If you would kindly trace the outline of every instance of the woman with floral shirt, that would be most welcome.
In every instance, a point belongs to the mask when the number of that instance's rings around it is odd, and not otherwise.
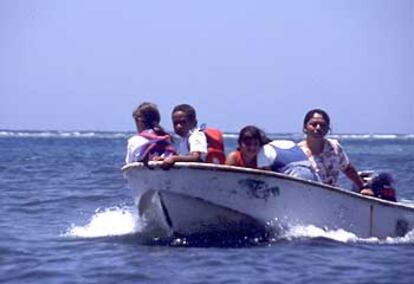
[[[361,194],[374,195],[370,189],[364,189],[364,183],[351,163],[348,157],[337,140],[331,139],[325,137],[330,129],[330,119],[328,115],[324,110],[318,109],[313,109],[305,115],[303,126],[303,130],[306,135],[306,139],[298,144],[307,155],[314,169],[321,179],[323,183],[336,186],[338,180],[339,172],[343,172],[360,190]]]

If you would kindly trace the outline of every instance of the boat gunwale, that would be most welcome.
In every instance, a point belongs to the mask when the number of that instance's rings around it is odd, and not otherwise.
[[[187,168],[192,169],[200,169],[205,170],[226,172],[245,173],[268,177],[275,177],[281,179],[289,180],[301,183],[306,185],[310,185],[323,188],[332,191],[347,195],[350,195],[359,198],[365,202],[374,203],[379,203],[380,205],[392,207],[400,207],[400,208],[414,211],[414,207],[397,202],[393,202],[369,196],[362,195],[358,193],[350,191],[346,189],[317,182],[308,180],[304,180],[291,176],[267,170],[247,168],[227,165],[207,163],[197,162],[176,162],[173,167],[175,169]],[[154,161],[149,161],[148,166],[141,162],[135,162],[124,165],[121,169],[124,173],[135,168],[149,168],[153,169],[161,167],[162,162]]]

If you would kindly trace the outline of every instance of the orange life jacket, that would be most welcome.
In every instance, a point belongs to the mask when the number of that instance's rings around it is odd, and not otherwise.
[[[240,150],[238,148],[235,153],[236,153],[235,159],[235,163],[234,166],[244,167],[251,168],[257,168],[257,158],[253,165],[247,166],[246,163],[243,158]]]
[[[206,136],[207,144],[207,151],[206,162],[211,163],[220,164],[224,164],[225,160],[224,147],[223,136],[222,132],[218,129],[212,128],[202,128],[201,130],[203,131]]]

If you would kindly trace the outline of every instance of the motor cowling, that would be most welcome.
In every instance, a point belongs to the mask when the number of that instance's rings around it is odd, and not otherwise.
[[[396,191],[394,187],[394,179],[391,174],[386,172],[368,171],[358,172],[364,182],[364,187],[370,188],[373,192],[375,197],[390,201],[396,201]]]

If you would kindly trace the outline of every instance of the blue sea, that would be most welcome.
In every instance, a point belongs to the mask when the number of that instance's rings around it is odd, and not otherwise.
[[[138,218],[129,190],[120,169],[123,165],[127,138],[132,133],[120,132],[96,132],[16,131],[0,130],[0,283],[7,283],[366,283],[414,283],[414,232],[409,232],[405,237],[379,240],[375,238],[363,239],[343,230],[329,231],[313,226],[297,227],[281,236],[262,240],[247,240],[235,243],[227,242],[195,242],[185,239],[174,239],[162,242],[149,239],[143,228],[143,221]],[[387,171],[395,177],[399,201],[414,206],[414,135],[342,135],[336,136],[341,142],[354,164],[359,170],[370,169]],[[225,139],[227,151],[236,146],[236,134],[227,134]],[[273,138],[300,140],[301,134],[274,134]],[[340,179],[344,187],[351,187],[346,179]]]

